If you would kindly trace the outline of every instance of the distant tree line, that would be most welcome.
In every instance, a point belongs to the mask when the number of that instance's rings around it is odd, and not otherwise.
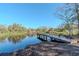
[[[23,25],[14,23],[14,24],[8,26],[2,25],[0,25],[0,35],[5,34],[10,34],[8,35],[14,34],[12,35],[16,34],[14,35],[23,34],[28,36],[32,36],[37,34],[38,33],[51,34],[55,33],[54,32],[53,28],[51,28],[44,26],[39,27],[35,29],[29,28],[24,27]]]
[[[0,25],[0,35],[5,34],[7,34],[12,35],[10,34],[15,35],[22,35],[23,34],[29,36],[33,36],[39,33],[47,34],[56,35],[61,35],[59,34],[64,35],[69,35],[68,31],[66,27],[67,25],[64,24],[63,26],[59,26],[58,28],[51,28],[44,26],[39,27],[35,29],[29,28],[24,27],[23,25],[14,23],[14,24],[8,26],[2,25]],[[76,29],[78,29],[76,25],[72,25],[73,27],[73,32],[76,33],[74,35],[78,34],[77,33]],[[76,32],[74,32],[74,31],[75,31]]]

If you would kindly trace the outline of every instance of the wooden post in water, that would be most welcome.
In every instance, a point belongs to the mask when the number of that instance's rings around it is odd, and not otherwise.
[[[47,41],[47,36],[46,35],[42,35],[42,39],[45,41]]]
[[[45,36],[47,42],[47,37],[49,36]]]
[[[44,34],[44,40],[46,40],[46,36]]]
[[[43,35],[41,35],[42,40],[43,39]]]
[[[51,41],[53,40],[52,37],[50,37]]]
[[[40,38],[42,38],[41,34],[40,33]]]
[[[53,41],[55,39],[52,37],[50,37],[51,41]]]
[[[43,40],[45,40],[45,36],[43,35],[42,34]]]

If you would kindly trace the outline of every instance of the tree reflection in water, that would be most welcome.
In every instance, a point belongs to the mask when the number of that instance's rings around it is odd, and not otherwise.
[[[7,37],[5,36],[1,36],[0,38],[0,42],[4,42]]]
[[[26,37],[26,35],[12,35],[14,36],[10,36],[9,35],[8,40],[14,43],[20,42],[20,41]]]

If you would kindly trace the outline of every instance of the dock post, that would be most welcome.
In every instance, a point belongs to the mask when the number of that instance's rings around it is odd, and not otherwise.
[[[47,41],[47,36],[46,35],[42,35],[42,39],[45,41]]]
[[[50,37],[51,41],[53,41],[55,39],[52,37]]]
[[[44,35],[44,40],[47,41],[47,37],[48,36]]]
[[[47,36],[45,36],[45,40],[47,41]]]

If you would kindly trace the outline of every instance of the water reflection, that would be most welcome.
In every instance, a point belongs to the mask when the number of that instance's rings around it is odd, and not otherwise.
[[[26,35],[12,35],[14,36],[9,36],[8,39],[9,41],[15,43],[19,42],[25,38],[26,38]]]
[[[30,45],[39,43],[42,42],[35,37],[28,37],[28,39],[26,35],[14,35],[12,36],[6,37],[2,37],[4,38],[0,40],[0,53],[8,53],[21,49],[25,48]],[[2,43],[2,41],[3,41],[3,42]]]
[[[0,36],[0,42],[4,42],[4,41],[7,37],[6,36],[2,36],[1,38]]]
[[[26,35],[11,35],[7,37],[5,36],[0,37],[0,42],[4,42],[3,41],[7,39],[5,38],[9,39],[7,40],[13,43],[15,43],[19,42],[25,38],[26,38]]]

